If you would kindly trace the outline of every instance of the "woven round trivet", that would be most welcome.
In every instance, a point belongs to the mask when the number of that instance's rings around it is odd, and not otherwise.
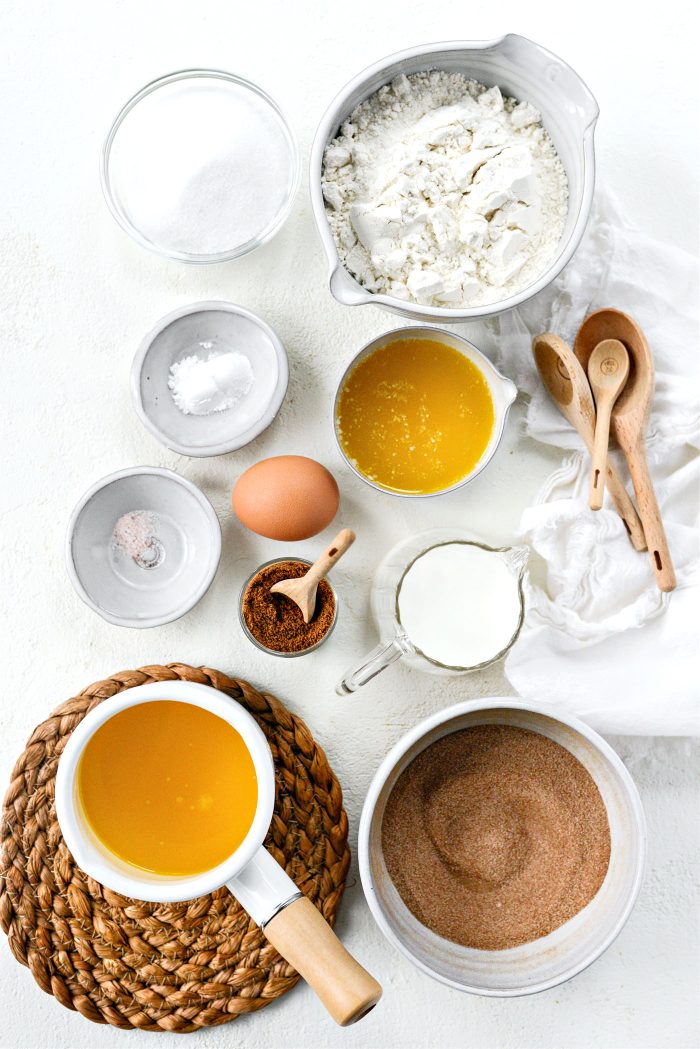
[[[119,673],[87,688],[60,706],[35,730],[15,767],[4,803],[0,892],[0,920],[15,958],[28,967],[42,989],[92,1021],[120,1027],[187,1032],[224,1023],[261,1008],[290,989],[299,977],[268,943],[258,927],[225,888],[187,903],[163,905],[131,900],[105,888],[79,870],[66,846],[55,817],[54,784],[58,761],[71,731],[93,707],[122,690],[152,681],[182,679],[212,685],[245,706],[261,725],[273,752],[276,775],[275,812],[265,845],[332,925],[343,890],[350,858],[341,790],[323,752],[303,722],[274,697],[214,670],[173,664]]]

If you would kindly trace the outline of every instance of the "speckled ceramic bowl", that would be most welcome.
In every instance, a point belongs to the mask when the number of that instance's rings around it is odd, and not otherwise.
[[[396,498],[411,500],[432,499],[456,490],[478,477],[495,455],[504,433],[510,409],[518,394],[515,384],[497,370],[491,361],[472,343],[462,336],[431,326],[412,326],[392,330],[371,340],[354,357],[345,370],[337,386],[333,409],[334,434],[338,450],[351,470],[370,487]],[[390,489],[366,476],[348,454],[343,444],[339,415],[340,402],[344,388],[351,374],[360,363],[379,350],[400,339],[434,340],[447,346],[461,354],[475,366],[488,387],[494,410],[494,423],[488,442],[480,457],[469,472],[449,487],[425,493],[401,492]]]
[[[142,341],[133,361],[131,373],[131,389],[134,408],[144,426],[166,447],[183,455],[205,457],[225,454],[244,446],[261,434],[274,420],[284,400],[288,382],[288,359],[283,345],[274,331],[256,314],[238,305],[223,301],[205,301],[181,307],[162,317]],[[255,400],[250,392],[234,408],[206,415],[184,414],[175,404],[168,384],[172,365],[188,356],[228,351],[240,353],[247,358],[256,374],[257,393]]]
[[[204,495],[194,484],[170,470],[151,467],[137,467],[112,474],[96,482],[80,499],[70,518],[66,540],[66,563],[70,579],[81,600],[111,624],[132,627],[158,626],[180,618],[205,595],[217,571],[221,550],[221,531],[216,513]],[[112,542],[115,525],[123,515],[139,510],[155,514],[158,520],[157,557],[149,563],[139,563]]]
[[[641,886],[646,848],[646,825],[637,787],[617,754],[600,736],[581,721],[544,704],[526,704],[516,699],[498,697],[464,702],[441,711],[417,725],[394,746],[380,766],[370,786],[363,809],[359,831],[359,867],[366,898],[377,923],[391,943],[425,973],[456,989],[491,997],[513,997],[542,991],[567,981],[591,964],[610,946],[628,919]],[[382,822],[387,800],[402,772],[418,754],[440,738],[476,724],[508,724],[548,736],[571,752],[585,766],[597,785],[606,808],[611,834],[611,855],[608,871],[599,892],[581,912],[547,936],[509,950],[491,951],[466,948],[436,935],[413,916],[399,895],[387,871],[381,844]]]

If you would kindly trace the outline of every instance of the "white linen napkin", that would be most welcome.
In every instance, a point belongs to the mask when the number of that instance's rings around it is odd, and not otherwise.
[[[522,537],[536,552],[527,586],[528,615],[520,639],[506,660],[505,673],[517,692],[525,699],[548,701],[585,719],[603,733],[700,735],[700,663],[697,656],[700,625],[700,569],[698,563],[700,527],[700,352],[698,344],[698,265],[693,255],[654,240],[628,224],[614,200],[599,192],[590,226],[573,260],[553,285],[519,308],[489,323],[489,339],[502,370],[530,397],[525,424],[528,436],[569,452],[519,523]],[[597,514],[587,506],[590,460],[578,435],[560,415],[541,383],[531,355],[531,337],[550,330],[570,343],[587,313],[606,305],[628,312],[643,328],[655,359],[656,384],[647,442],[649,463],[678,579],[678,590],[667,596],[657,590],[647,554],[634,552],[621,522],[609,503]],[[625,462],[615,453],[622,477],[629,477]]]

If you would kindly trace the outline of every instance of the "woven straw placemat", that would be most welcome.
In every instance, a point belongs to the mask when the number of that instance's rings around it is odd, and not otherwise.
[[[350,859],[341,789],[322,750],[315,742],[305,724],[274,697],[214,670],[171,663],[122,672],[92,685],[60,706],[34,731],[16,765],[4,803],[0,892],[0,920],[16,960],[27,966],[42,989],[92,1021],[127,1028],[184,1032],[219,1025],[261,1008],[290,989],[299,976],[267,942],[258,927],[225,888],[187,903],[163,905],[130,900],[102,886],[81,872],[66,847],[55,817],[54,784],[58,760],[73,729],[95,705],[125,689],[153,681],[182,679],[212,685],[248,708],[264,731],[273,752],[276,775],[275,812],[265,845],[332,925],[342,895]]]

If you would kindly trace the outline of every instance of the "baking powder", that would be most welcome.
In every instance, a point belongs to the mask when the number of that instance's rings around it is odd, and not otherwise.
[[[222,353],[210,352],[213,344],[207,341],[199,344],[207,355],[203,357],[192,353],[171,365],[168,385],[176,405],[184,414],[207,415],[231,409],[250,392],[254,382],[254,370],[249,360],[244,354],[234,351]]]

